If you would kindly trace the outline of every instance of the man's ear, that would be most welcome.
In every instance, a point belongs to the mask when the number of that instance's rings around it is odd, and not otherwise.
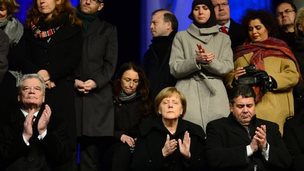
[[[230,112],[234,111],[233,110],[233,104],[231,103],[229,103]]]
[[[17,97],[18,102],[22,101],[21,100],[21,98],[19,94]]]
[[[101,11],[103,9],[104,5],[104,3],[100,3],[98,9],[98,11]]]
[[[303,32],[304,29],[303,28],[301,24],[299,26],[298,24],[298,29]]]

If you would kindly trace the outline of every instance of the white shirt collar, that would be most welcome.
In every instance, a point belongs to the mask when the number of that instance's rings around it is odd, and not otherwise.
[[[20,109],[24,116],[25,118],[29,113],[22,109]],[[34,116],[37,117],[37,116],[39,112],[40,111],[38,111],[34,113]]]
[[[231,21],[230,23],[230,19],[224,26],[226,26],[227,30],[229,31]],[[217,24],[218,28],[222,27],[222,25],[218,25]]]

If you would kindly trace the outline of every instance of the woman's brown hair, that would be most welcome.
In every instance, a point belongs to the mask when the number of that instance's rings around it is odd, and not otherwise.
[[[60,15],[65,12],[68,14],[70,23],[73,24],[77,25],[81,25],[81,23],[80,19],[77,18],[76,14],[76,10],[72,5],[70,2],[70,0],[55,0],[56,2],[58,1],[62,2],[58,5],[57,3],[55,9],[53,12],[51,20],[57,20],[61,17]],[[28,11],[27,16],[26,22],[26,26],[30,28],[31,26],[32,21],[34,23],[32,24],[37,24],[37,22],[41,19],[45,19],[45,15],[41,13],[38,9],[37,2],[37,0],[33,0],[33,4],[32,8]]]
[[[8,10],[7,11],[8,16],[11,16],[17,13],[19,9],[19,4],[15,1],[17,0],[0,0],[0,8],[3,10],[4,9]]]

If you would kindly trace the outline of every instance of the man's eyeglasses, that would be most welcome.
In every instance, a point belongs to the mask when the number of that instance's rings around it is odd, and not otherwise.
[[[276,13],[277,17],[281,17],[285,14],[288,14],[292,12],[295,12],[295,10],[291,9],[285,9],[284,11],[278,12]]]
[[[219,4],[215,4],[214,7],[215,8],[217,9],[222,8],[228,7],[229,3],[228,5],[228,2],[226,2]]]

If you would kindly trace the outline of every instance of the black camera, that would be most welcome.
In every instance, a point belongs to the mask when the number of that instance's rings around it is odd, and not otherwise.
[[[272,88],[272,83],[271,79],[267,73],[266,71],[255,69],[257,68],[253,65],[251,65],[244,67],[246,74],[243,75],[238,78],[238,80],[236,80],[236,84],[241,84],[246,85],[257,86],[261,87],[262,91],[266,92]]]
[[[259,72],[254,65],[247,65],[249,66],[245,66],[244,68],[246,72],[246,74],[239,77],[238,82],[238,84],[252,85],[256,85],[260,84],[261,79],[256,76],[257,73]]]
[[[251,75],[258,72],[258,71],[254,65],[249,65],[242,68],[245,69],[247,75]]]

